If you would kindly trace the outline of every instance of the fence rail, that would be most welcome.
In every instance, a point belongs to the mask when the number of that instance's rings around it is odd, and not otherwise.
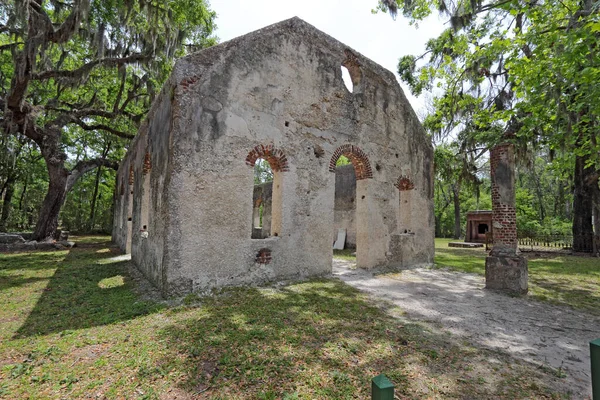
[[[546,235],[532,235],[518,234],[518,242],[519,250],[524,251],[538,251],[561,252],[569,253],[573,252],[592,253],[600,250],[599,238],[591,235]],[[491,234],[486,234],[486,249],[491,249],[493,246],[493,239]],[[594,244],[594,239],[597,242]]]
[[[523,251],[534,251],[538,250],[547,251],[567,251],[574,252],[591,253],[598,250],[598,243],[594,244],[594,240],[599,240],[592,235],[526,235],[518,239],[519,243],[519,248]]]

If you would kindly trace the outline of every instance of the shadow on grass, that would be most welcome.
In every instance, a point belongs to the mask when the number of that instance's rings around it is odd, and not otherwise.
[[[109,260],[116,255],[115,251],[106,250],[106,243],[96,243],[73,248],[60,260],[53,257],[56,253],[34,253],[16,258],[24,261],[30,257],[47,259],[54,258],[52,267],[56,269],[53,275],[40,279],[47,279],[48,283],[33,309],[23,324],[14,335],[14,339],[37,335],[41,335],[102,325],[130,319],[159,310],[158,304],[140,301],[132,290],[132,283],[128,278],[128,261],[113,261]],[[25,269],[39,267],[25,265]],[[12,285],[19,283],[18,278]],[[23,284],[28,279],[23,279]]]
[[[67,251],[49,251],[47,252],[34,252],[12,253],[0,253],[0,271],[7,271],[23,269],[25,270],[32,271],[55,268],[56,263],[64,261]]]
[[[157,333],[172,353],[156,366],[141,366],[143,376],[169,374],[172,369],[184,374],[180,387],[184,391],[202,395],[212,399],[238,398],[267,399],[321,398],[326,399],[368,398],[370,391],[370,379],[383,372],[395,383],[397,394],[413,397],[427,393],[450,398],[490,398],[518,398],[508,394],[505,385],[482,385],[476,374],[493,375],[494,371],[482,365],[476,373],[471,373],[476,356],[469,357],[462,346],[451,343],[445,335],[426,331],[418,325],[403,324],[369,303],[354,289],[338,281],[311,281],[276,290],[236,289],[226,291],[220,296],[202,299],[202,306],[191,310],[190,315]]]

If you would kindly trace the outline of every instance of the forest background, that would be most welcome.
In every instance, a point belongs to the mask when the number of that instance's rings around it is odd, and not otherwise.
[[[589,242],[600,234],[600,211],[598,122],[600,90],[600,2],[591,0],[505,1],[387,0],[373,5],[395,17],[400,14],[414,24],[437,12],[450,23],[440,36],[429,41],[423,53],[400,58],[397,71],[414,95],[428,94],[427,107],[420,116],[435,145],[435,200],[436,236],[463,238],[467,211],[491,208],[488,151],[495,145],[507,141],[513,143],[517,152],[516,175],[517,224],[520,236],[549,235],[575,235]],[[36,239],[47,239],[58,227],[75,232],[111,232],[115,168],[177,57],[217,43],[213,35],[215,15],[206,2],[189,0],[151,1],[88,0],[54,1],[35,0],[28,2],[0,1],[0,196],[2,200],[0,231],[33,231]]]

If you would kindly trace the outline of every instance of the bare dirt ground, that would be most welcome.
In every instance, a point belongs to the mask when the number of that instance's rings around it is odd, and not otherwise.
[[[353,263],[345,260],[333,259],[333,275],[377,299],[390,302],[404,310],[408,318],[437,324],[444,330],[475,345],[505,352],[516,358],[534,363],[542,368],[552,367],[572,394],[574,399],[591,399],[591,387],[589,349],[589,342],[600,337],[600,319],[567,307],[554,306],[524,298],[512,297],[484,289],[484,278],[477,275],[425,268],[407,270],[400,273],[375,276],[368,271],[352,268]]]

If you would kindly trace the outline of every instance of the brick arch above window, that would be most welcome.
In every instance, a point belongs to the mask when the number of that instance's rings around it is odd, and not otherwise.
[[[354,167],[356,178],[358,180],[373,178],[372,171],[369,160],[366,154],[357,146],[349,144],[345,144],[336,149],[331,158],[329,168],[329,172],[335,172],[337,160],[343,155],[349,159]]]
[[[128,183],[129,185],[133,185],[134,183],[134,166],[132,165],[130,165],[129,170],[129,174]]]
[[[267,145],[259,145],[254,147],[250,152],[246,158],[246,164],[249,166],[254,167],[256,162],[259,158],[265,159],[269,164],[273,172],[284,172],[289,170],[288,162],[284,152],[280,149],[276,149],[273,144]]]
[[[151,156],[150,152],[146,152],[144,157],[143,168],[143,175],[144,175],[148,174],[151,170],[152,166],[151,161]]]
[[[399,191],[403,191],[412,190],[416,187],[415,186],[411,179],[407,176],[401,175],[398,179],[397,184],[396,182],[395,187],[397,187]]]

